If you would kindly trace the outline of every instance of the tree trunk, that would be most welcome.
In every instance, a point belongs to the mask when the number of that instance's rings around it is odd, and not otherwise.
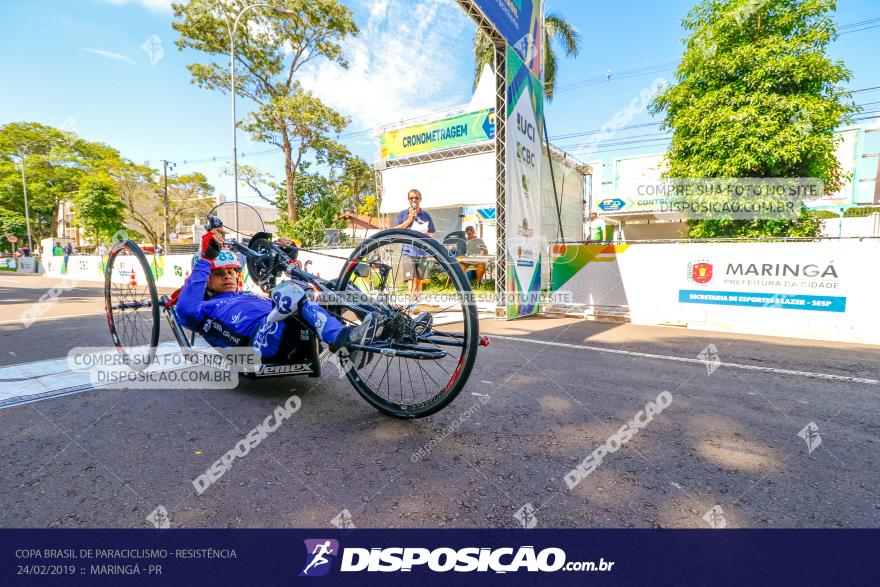
[[[60,209],[61,202],[56,200],[54,205],[52,218],[53,218],[51,227],[49,227],[52,238],[56,238],[59,237],[58,224],[59,219]]]
[[[292,146],[286,132],[283,135],[283,149],[285,161],[286,190],[288,219],[293,223],[298,220],[298,203],[295,196],[294,187],[296,176],[292,158]]]

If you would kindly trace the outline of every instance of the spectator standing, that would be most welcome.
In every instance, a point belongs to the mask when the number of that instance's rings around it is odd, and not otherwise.
[[[409,208],[400,212],[393,228],[409,229],[432,237],[436,232],[432,217],[421,208],[422,195],[418,189],[411,189],[408,193]],[[422,287],[422,281],[426,276],[429,263],[428,252],[420,248],[404,244],[402,248],[404,279],[410,282],[410,295],[412,300],[418,300]]]
[[[62,268],[62,274],[67,272],[69,257],[73,254],[73,247],[69,242],[64,249],[64,256]]]

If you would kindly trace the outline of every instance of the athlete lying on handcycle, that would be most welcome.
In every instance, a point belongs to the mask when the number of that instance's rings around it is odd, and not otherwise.
[[[300,343],[300,328],[290,322],[290,318],[298,318],[308,325],[334,353],[355,344],[368,346],[381,331],[380,320],[376,313],[367,314],[358,326],[346,326],[317,303],[308,299],[304,288],[291,281],[283,281],[273,288],[271,300],[239,290],[240,261],[236,254],[222,249],[223,230],[216,228],[203,235],[200,251],[194,258],[194,266],[178,297],[176,304],[178,316],[184,326],[200,333],[207,342],[216,347],[252,346],[260,355],[263,363],[284,364]],[[361,353],[354,351],[349,354],[351,362],[357,365]],[[291,241],[280,239],[275,243],[287,247],[293,246]]]

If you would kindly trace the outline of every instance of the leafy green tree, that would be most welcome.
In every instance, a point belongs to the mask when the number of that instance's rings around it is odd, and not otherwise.
[[[650,111],[664,114],[662,128],[674,132],[666,159],[669,178],[816,178],[823,181],[827,194],[838,190],[844,178],[835,151],[837,142],[833,133],[838,126],[849,122],[857,109],[841,84],[852,77],[842,62],[827,57],[827,44],[837,36],[832,16],[837,0],[702,0],[683,21],[683,27],[690,32],[685,52],[676,73],[676,82],[655,98]],[[697,238],[748,236],[752,237],[815,236],[822,230],[817,218],[803,211],[796,220],[690,220],[690,236]]]
[[[35,241],[52,234],[58,215],[58,207],[64,197],[75,192],[79,186],[80,170],[72,166],[62,165],[63,161],[72,158],[60,154],[58,147],[63,145],[64,136],[56,129],[36,123],[8,123],[0,128],[0,207],[8,212],[13,212],[24,217],[25,210],[21,170],[23,157],[28,184],[28,202],[32,233]]]
[[[117,222],[109,234],[124,227],[134,236],[135,232],[155,243],[162,242],[163,216],[164,212],[157,171],[149,166],[136,164],[126,159],[115,149],[105,144],[87,141],[69,132],[32,122],[8,123],[0,128],[0,206],[5,218],[24,217],[24,202],[21,177],[21,151],[25,150],[29,208],[33,236],[36,241],[54,234],[62,201],[80,201],[76,221],[84,223],[89,234],[97,238],[107,236],[105,223],[112,219]],[[213,205],[213,188],[202,173],[169,176],[169,222],[172,227],[194,215],[202,214]],[[113,210],[104,211],[90,203],[101,201],[98,197],[103,189],[111,187],[115,198],[111,200]],[[124,206],[124,218],[117,219],[115,211],[117,200]],[[83,218],[84,213],[95,218]]]
[[[34,122],[16,122],[0,126],[0,207],[24,215],[24,198],[21,175],[21,163],[23,151],[28,189],[28,203],[32,231],[35,241],[53,235],[58,221],[60,205],[63,201],[72,199],[79,192],[82,181],[86,178],[105,171],[109,162],[120,158],[118,151],[104,144],[82,140],[74,134]]]
[[[285,210],[287,202],[286,191],[283,187],[279,185],[271,175],[255,167],[247,165],[239,165],[239,181],[250,188],[254,194],[271,205],[279,207],[279,210]],[[223,174],[231,176],[233,172],[231,168],[223,169]]]
[[[369,214],[370,207],[367,203],[368,198],[372,201],[374,207],[376,202],[375,193],[375,181],[373,168],[363,159],[355,155],[349,155],[343,163],[341,174],[335,182],[334,191],[339,199],[343,204],[344,211],[358,212],[364,206]]]
[[[75,220],[95,242],[101,242],[106,237],[108,238],[123,225],[125,218],[125,205],[120,199],[116,192],[116,187],[111,179],[103,177],[88,177],[82,183],[79,191],[73,198]]]
[[[554,45],[558,44],[563,50],[566,57],[573,58],[579,54],[581,41],[580,32],[563,17],[555,13],[550,13],[545,16],[543,47],[544,51],[543,64],[545,83],[544,89],[545,97],[549,102],[553,100],[556,85],[558,61],[556,50]],[[477,84],[484,65],[487,64],[494,68],[494,45],[489,37],[478,28],[474,38],[474,56],[475,60],[474,79],[474,89]]]
[[[214,195],[214,188],[208,181],[205,175],[199,172],[193,172],[185,174],[169,176],[168,218],[170,230],[174,231],[177,226],[188,226],[190,222],[197,220],[202,223],[206,214],[217,204]]]
[[[788,237],[805,238],[819,236],[822,230],[822,219],[813,214],[805,208],[801,208],[799,217],[793,221],[785,220],[756,220],[752,221],[725,219],[693,220],[689,221],[690,229],[687,237],[695,239],[728,238],[781,238]]]
[[[364,203],[359,206],[357,212],[360,214],[372,217],[379,217],[379,202],[375,195],[367,195],[364,199]]]
[[[12,210],[0,209],[0,237],[11,235],[17,236],[19,240],[15,247],[11,242],[8,246],[13,249],[18,247],[22,244],[27,245],[26,237],[27,233],[26,224],[26,220],[24,215]]]
[[[114,182],[120,199],[124,204],[127,230],[135,230],[148,242],[156,245],[165,242],[164,227],[165,204],[164,199],[164,184],[158,171],[147,165],[135,163],[123,158],[108,162],[107,172]],[[193,173],[168,176],[168,225],[172,233],[179,226],[188,226],[191,221],[203,216],[216,204],[213,197],[214,189],[203,173]]]
[[[256,139],[278,146],[284,154],[286,210],[288,219],[295,223],[299,209],[296,194],[296,183],[305,161],[309,157],[320,163],[328,160],[339,147],[329,135],[339,132],[348,121],[301,87],[297,77],[306,64],[322,58],[347,68],[340,42],[358,32],[350,10],[335,0],[275,0],[272,5],[292,14],[285,16],[265,8],[253,9],[242,15],[236,34],[236,93],[251,99],[257,108],[242,125]],[[172,26],[182,35],[176,42],[180,49],[191,48],[216,57],[216,62],[192,64],[188,66],[193,82],[206,89],[228,92],[230,87],[228,59],[233,23],[247,5],[243,0],[216,2],[195,0],[185,4],[174,4],[175,21]]]
[[[162,217],[162,202],[159,194],[158,173],[155,169],[120,158],[108,165],[107,173],[115,183],[117,193],[125,208],[125,223],[127,232],[133,230],[140,234],[147,242],[157,245],[162,241],[162,234],[164,225]]]
[[[286,211],[288,218],[295,221],[298,213],[298,206],[296,182],[297,177],[304,173],[304,165],[310,155],[317,164],[333,163],[334,159],[344,157],[345,149],[340,143],[330,138],[331,134],[339,134],[348,124],[348,119],[339,114],[308,92],[297,88],[295,95],[276,99],[272,104],[253,113],[242,124],[243,128],[251,133],[254,139],[277,146],[284,152],[287,181],[287,194]]]
[[[346,221],[339,218],[346,212],[359,210],[367,204],[369,210],[376,208],[373,173],[372,168],[361,158],[342,150],[332,157],[329,171],[326,175],[310,170],[310,164],[304,164],[295,187],[295,197],[300,213],[296,222],[291,222],[285,212],[287,204],[286,190],[268,174],[250,166],[240,166],[239,179],[252,189],[253,193],[265,201],[278,207],[281,216],[275,224],[279,234],[295,239],[304,246],[313,246],[322,243],[326,228],[344,228]]]
[[[334,181],[315,172],[306,172],[301,174],[296,186],[297,191],[296,196],[300,204],[300,215],[295,223],[282,215],[276,223],[276,227],[280,235],[294,239],[303,247],[317,247],[325,241],[325,228],[344,228],[345,222],[339,218],[345,210],[345,201],[334,188]],[[285,199],[283,193],[279,200]]]

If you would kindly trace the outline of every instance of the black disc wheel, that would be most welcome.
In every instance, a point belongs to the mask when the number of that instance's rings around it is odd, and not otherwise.
[[[381,331],[370,346],[373,352],[364,352],[346,368],[346,376],[363,398],[379,410],[394,417],[415,418],[428,416],[447,406],[465,386],[475,362],[479,336],[477,310],[469,282],[458,263],[439,242],[418,233],[405,230],[387,230],[364,241],[354,252],[339,277],[336,288],[358,304],[354,309],[350,304],[338,314],[345,323],[359,323],[370,310],[380,315]]]
[[[160,332],[160,308],[154,277],[146,257],[135,242],[127,240],[118,242],[111,248],[105,270],[105,308],[112,339],[116,347],[127,359],[127,363],[132,369],[142,370],[148,367],[155,358]]]

